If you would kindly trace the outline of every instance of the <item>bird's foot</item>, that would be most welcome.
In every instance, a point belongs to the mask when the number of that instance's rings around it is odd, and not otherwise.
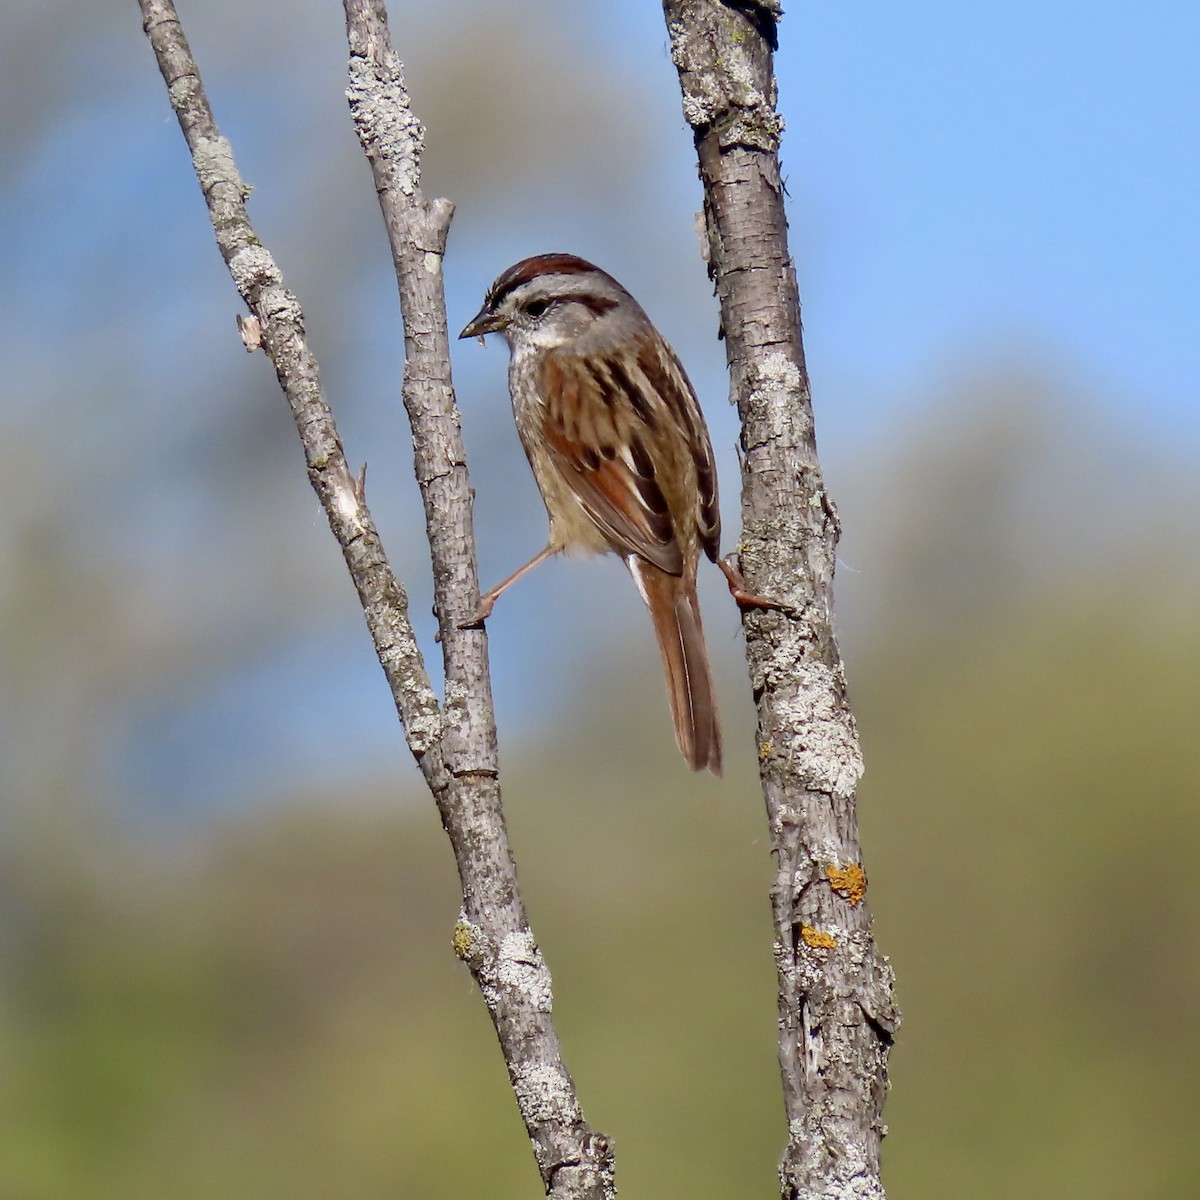
[[[797,610],[792,605],[759,595],[749,590],[738,566],[731,555],[717,560],[717,564],[726,578],[732,596],[740,608],[772,610],[793,613]]]

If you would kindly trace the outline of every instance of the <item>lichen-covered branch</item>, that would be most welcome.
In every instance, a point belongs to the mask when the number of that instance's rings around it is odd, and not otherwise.
[[[442,718],[409,618],[406,594],[388,566],[372,518],[347,463],[334,420],[322,391],[317,363],[308,345],[299,301],[285,286],[278,267],[253,230],[246,209],[247,188],[238,171],[229,142],[219,132],[172,0],[140,0],[145,28],[167,88],[168,95],[191,153],[220,251],[236,287],[257,322],[256,334],[272,363],[299,429],[310,477],[359,592],[369,628],[411,745],[431,786],[445,788],[446,774],[441,752]]]
[[[548,1195],[565,1200],[612,1200],[612,1149],[607,1138],[588,1129],[552,1023],[550,977],[525,914],[503,818],[498,777],[495,727],[484,630],[458,628],[479,606],[470,485],[452,385],[441,263],[452,207],[444,200],[426,200],[420,188],[420,155],[424,131],[412,111],[400,61],[392,47],[383,0],[344,0],[350,56],[348,98],[355,127],[372,170],[397,274],[406,350],[403,396],[413,432],[415,467],[424,502],[445,668],[446,690],[442,751],[453,785],[435,797],[455,854],[463,890],[463,910],[455,934],[455,948],[474,973],[488,1005]]]
[[[416,471],[424,501],[445,667],[445,704],[439,707],[409,620],[406,594],[387,564],[359,482],[350,472],[305,334],[301,308],[251,227],[245,206],[246,192],[227,141],[220,135],[172,0],[139,0],[146,31],[189,148],[223,258],[252,315],[242,336],[266,350],[293,411],[311,478],[357,587],[367,623],[410,744],[439,808],[459,869],[464,901],[452,944],[479,984],[495,1027],[547,1193],[556,1200],[610,1200],[614,1194],[609,1140],[585,1125],[553,1024],[551,979],[526,917],[504,825],[485,633],[457,627],[478,605],[470,490],[450,376],[441,265],[451,205],[423,199],[419,185],[420,126],[410,107],[399,62],[391,48],[382,4],[345,0],[350,53],[350,102],[355,124],[374,171],[397,271],[406,344],[404,401],[412,424]]]
[[[795,611],[746,610],[744,617],[751,685],[757,706],[760,773],[777,867],[772,893],[779,995],[779,1053],[790,1136],[779,1169],[784,1200],[844,1197],[878,1200],[885,1194],[878,1174],[888,1051],[900,1018],[893,1004],[891,968],[875,947],[857,828],[855,795],[862,764],[832,620],[832,586],[839,528],[819,467],[802,341],[797,283],[788,245],[778,150],[783,124],[777,110],[773,60],[780,7],[776,0],[664,0],[664,11],[682,89],[684,114],[694,134],[703,189],[709,265],[719,296],[733,398],[741,416],[743,533],[738,549],[746,579],[755,592],[788,600]]]

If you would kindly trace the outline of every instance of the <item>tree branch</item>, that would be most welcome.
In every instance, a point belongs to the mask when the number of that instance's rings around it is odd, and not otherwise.
[[[445,668],[446,704],[439,708],[409,619],[406,593],[389,568],[360,486],[352,476],[305,337],[301,308],[251,227],[245,205],[247,193],[226,140],[221,138],[172,0],[139,0],[143,22],[189,148],[223,259],[259,327],[254,333],[271,359],[298,426],[310,477],[346,560],[409,743],[439,808],[458,865],[464,901],[452,944],[479,984],[495,1027],[546,1190],[556,1200],[611,1200],[613,1193],[611,1145],[586,1126],[553,1024],[551,979],[526,917],[503,819],[485,633],[456,626],[478,604],[470,489],[450,375],[441,264],[452,207],[447,201],[425,201],[418,186],[421,127],[411,110],[398,59],[391,50],[382,3],[345,0],[350,56],[350,103],[357,130],[374,170],[399,281],[406,350],[403,397],[412,424],[416,469],[425,507]]]
[[[891,967],[875,947],[858,836],[855,791],[863,766],[832,622],[832,587],[839,527],[817,458],[810,393],[802,345],[798,288],[788,245],[778,150],[781,131],[772,58],[780,9],[777,0],[664,0],[664,11],[682,91],[684,116],[693,130],[703,188],[709,267],[720,301],[733,398],[742,420],[743,535],[738,549],[751,590],[792,601],[797,613],[747,609],[743,615],[751,683],[757,705],[760,775],[778,869],[772,892],[779,999],[779,1054],[790,1137],[779,1169],[784,1200],[853,1195],[858,1200],[882,1200],[879,1163],[888,1051],[900,1017],[893,1004]]]

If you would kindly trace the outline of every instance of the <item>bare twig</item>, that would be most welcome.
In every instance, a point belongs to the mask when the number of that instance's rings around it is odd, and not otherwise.
[[[852,1196],[859,1200],[882,1200],[879,1159],[888,1049],[900,1018],[893,1004],[891,968],[874,944],[857,828],[855,794],[862,763],[832,621],[832,585],[839,526],[819,468],[801,335],[798,287],[788,245],[778,153],[780,132],[772,58],[780,9],[776,0],[664,0],[664,10],[682,90],[684,114],[694,133],[702,182],[710,269],[719,294],[733,396],[742,419],[743,534],[738,553],[752,591],[793,601],[796,612],[743,611],[752,688],[757,702],[760,773],[778,869],[772,893],[779,995],[779,1051],[790,1137],[779,1169],[784,1200]]]
[[[220,136],[172,0],[139,0],[145,27],[192,156],[222,256],[258,327],[248,345],[260,337],[294,413],[312,481],[345,557],[409,742],[439,808],[459,869],[464,901],[452,944],[483,990],[547,1193],[556,1200],[612,1200],[612,1153],[607,1139],[586,1127],[553,1024],[551,979],[527,920],[503,821],[485,633],[458,627],[478,603],[470,493],[449,371],[441,263],[452,208],[447,201],[425,201],[419,189],[420,126],[410,108],[399,62],[391,49],[382,3],[345,0],[350,55],[350,98],[355,124],[374,171],[397,269],[406,342],[404,398],[412,426],[417,476],[424,500],[446,677],[446,704],[440,709],[410,624],[405,593],[386,561],[360,486],[350,471],[304,335],[301,308],[251,227],[245,207],[246,193],[227,141]]]
[[[144,24],[190,151],[221,253],[257,327],[254,334],[271,359],[301,435],[310,479],[321,501],[363,601],[368,626],[390,684],[407,736],[432,787],[445,788],[445,767],[438,751],[442,719],[408,616],[407,597],[388,567],[369,511],[359,502],[334,421],[321,389],[317,363],[305,339],[303,315],[296,297],[286,289],[276,264],[253,231],[244,205],[248,191],[238,172],[229,143],[219,133],[198,72],[171,0],[140,0]]]

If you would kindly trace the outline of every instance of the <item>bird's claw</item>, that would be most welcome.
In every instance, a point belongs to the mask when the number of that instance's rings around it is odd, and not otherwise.
[[[741,609],[758,609],[779,611],[793,614],[797,611],[793,605],[756,594],[749,590],[739,568],[732,560],[732,555],[717,560],[717,564],[725,576],[732,596]]]
[[[489,594],[482,597],[479,605],[474,614],[467,619],[457,623],[457,628],[462,630],[483,628],[486,621],[490,616],[495,605],[496,597]]]

